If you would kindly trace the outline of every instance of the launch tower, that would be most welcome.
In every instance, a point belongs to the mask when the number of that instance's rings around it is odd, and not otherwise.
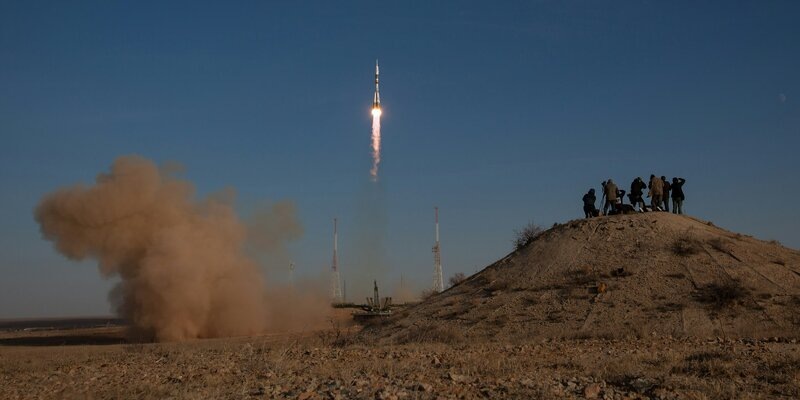
[[[338,265],[338,239],[337,220],[335,217],[334,220],[333,251],[331,282],[331,286],[332,300],[334,303],[338,303],[342,302],[342,292],[340,282],[340,277]]]
[[[435,207],[435,243],[432,249],[434,256],[433,290],[437,292],[441,292],[444,290],[443,275],[442,271],[441,258],[439,238],[439,230],[438,211],[438,207]]]

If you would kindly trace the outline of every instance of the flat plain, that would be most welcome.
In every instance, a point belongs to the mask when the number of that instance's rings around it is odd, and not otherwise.
[[[441,332],[417,343],[395,345],[360,342],[357,335],[337,327],[315,331],[236,338],[199,340],[179,343],[126,343],[120,327],[5,333],[0,336],[0,399],[62,398],[81,399],[107,398],[246,399],[273,398],[330,399],[580,398],[629,399],[800,398],[800,348],[795,340],[771,339],[679,339],[664,337],[629,339],[548,339],[508,343],[487,341],[469,342]]]

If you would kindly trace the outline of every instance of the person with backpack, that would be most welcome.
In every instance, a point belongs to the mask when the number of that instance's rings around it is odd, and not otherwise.
[[[653,211],[659,210],[662,203],[663,187],[663,183],[661,179],[656,177],[654,174],[651,174],[650,181],[648,187],[650,190],[648,195],[651,199],[651,207]]]
[[[665,176],[661,176],[661,179],[663,183],[662,193],[663,207],[665,212],[669,212],[669,203],[671,186],[669,182],[666,178]]]
[[[672,192],[671,196],[673,204],[673,213],[678,214],[683,214],[682,205],[685,198],[683,190],[683,186],[685,182],[685,179],[676,177],[673,177],[671,186]]]
[[[596,215],[595,201],[596,201],[595,191],[592,187],[583,197],[583,210],[585,214],[585,218],[590,218]]]

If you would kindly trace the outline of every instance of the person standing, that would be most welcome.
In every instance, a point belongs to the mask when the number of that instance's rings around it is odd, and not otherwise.
[[[674,177],[671,184],[672,194],[671,194],[673,205],[673,213],[678,214],[683,214],[682,205],[685,198],[683,190],[683,186],[685,182],[685,179],[676,177]]]
[[[595,207],[596,196],[595,195],[595,191],[592,187],[583,197],[583,210],[585,214],[585,218],[590,218],[594,216],[596,208]]]
[[[651,199],[651,207],[653,211],[659,210],[662,203],[663,186],[663,182],[652,173],[651,175],[648,187],[650,190],[649,195]]]
[[[602,181],[601,184],[601,202],[600,206],[605,208],[605,205],[607,202],[605,194],[607,181]],[[600,212],[600,216],[605,215],[605,211],[604,210]]]
[[[639,207],[638,211],[644,211],[645,205],[643,198],[644,190],[647,186],[643,181],[641,177],[637,177],[631,184],[631,191],[629,196],[631,203],[634,207]]]
[[[617,186],[613,183],[612,179],[608,179],[603,187],[604,193],[606,200],[603,211],[604,215],[608,215],[608,212],[609,206],[613,212],[616,210],[617,194]]]
[[[661,176],[661,179],[663,183],[662,194],[663,208],[665,212],[669,212],[669,205],[671,185],[665,176]]]

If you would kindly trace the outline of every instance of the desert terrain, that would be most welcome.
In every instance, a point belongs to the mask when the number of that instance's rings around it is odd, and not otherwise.
[[[573,221],[545,231],[468,279],[411,307],[363,327],[354,325],[345,313],[333,315],[321,325],[298,331],[253,336],[164,343],[138,343],[127,339],[124,326],[113,325],[25,329],[25,324],[6,325],[0,333],[0,399],[52,398],[181,398],[415,399],[486,398],[711,399],[800,398],[800,252],[719,228],[710,223],[687,217],[658,213]]]
[[[634,339],[547,339],[513,343],[458,341],[442,343],[438,336],[424,342],[397,345],[358,343],[335,338],[335,330],[245,338],[216,339],[178,343],[124,344],[120,330],[97,328],[88,331],[28,333],[26,342],[10,340],[18,335],[5,333],[0,340],[0,397],[7,399],[60,398],[83,399],[118,398],[175,398],[190,399],[213,398],[247,399],[268,398],[333,399],[568,398],[636,399],[793,398],[800,396],[800,349],[795,340],[773,339],[681,339],[661,337]],[[66,345],[47,339],[48,335],[81,336],[85,341]]]

